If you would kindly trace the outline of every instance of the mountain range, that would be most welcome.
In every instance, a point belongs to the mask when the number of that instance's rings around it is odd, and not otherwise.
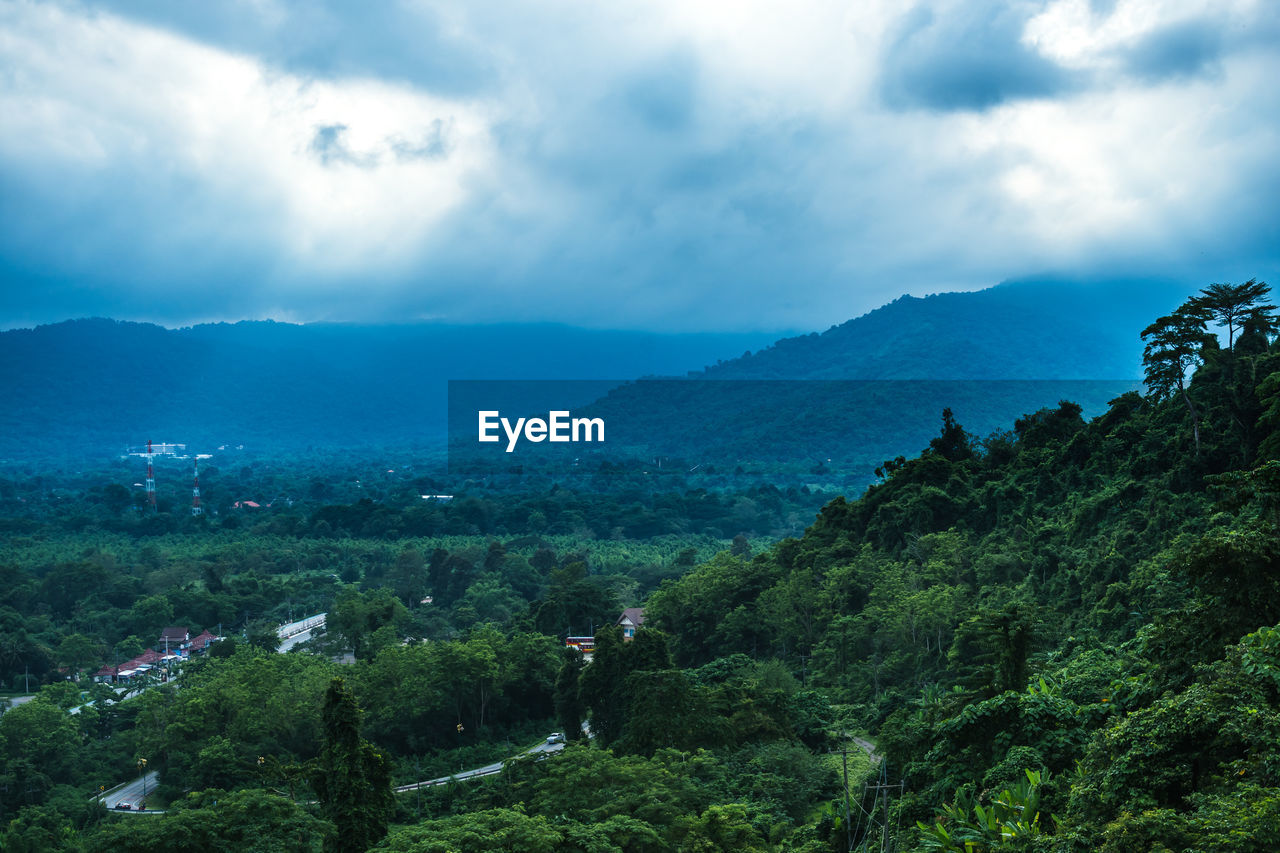
[[[1136,332],[1186,296],[1172,286],[1154,282],[1127,282],[1091,285],[1052,280],[1009,283],[976,292],[941,293],[924,297],[904,296],[880,308],[819,333],[784,338],[762,350],[706,369],[706,379],[931,379],[981,380],[1004,379],[1133,379],[1141,376],[1141,342]]]
[[[1156,286],[1096,290],[1062,283],[1028,282],[974,292],[903,298],[823,332],[777,340],[765,333],[662,334],[538,325],[463,326],[428,323],[395,325],[293,324],[265,321],[208,324],[178,329],[103,319],[84,319],[0,333],[0,458],[110,454],[152,440],[185,443],[198,452],[229,444],[266,451],[427,445],[442,433],[448,379],[633,379],[644,376],[679,376],[703,379],[1132,379],[1139,375],[1140,342],[1134,332],[1154,316],[1153,304],[1176,300]]]

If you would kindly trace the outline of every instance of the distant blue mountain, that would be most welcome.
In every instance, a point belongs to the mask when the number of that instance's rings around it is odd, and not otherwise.
[[[0,458],[92,455],[113,452],[151,439],[186,443],[199,450],[230,443],[260,450],[413,446],[434,443],[444,427],[447,379],[627,379],[656,375],[728,379],[1127,379],[1140,375],[1138,329],[1183,298],[1166,287],[1149,283],[1094,289],[1062,283],[1029,281],[977,292],[903,298],[827,331],[773,342],[764,334],[665,334],[589,330],[548,324],[473,326],[414,324],[374,326],[245,322],[169,330],[154,325],[99,319],[77,320],[0,334]]]
[[[0,458],[109,453],[150,439],[186,443],[199,450],[230,443],[260,450],[408,446],[438,440],[445,425],[446,383],[448,379],[548,379],[621,378],[678,373],[769,342],[773,336],[761,333],[673,334],[590,330],[550,324],[470,326],[419,324],[372,326],[262,322],[219,323],[172,330],[155,325],[88,318],[0,334]]]
[[[1140,330],[1187,297],[1182,287],[1161,282],[1134,281],[1086,284],[1049,280],[1013,282],[976,292],[938,294],[920,298],[906,295],[880,308],[819,333],[783,339],[762,351],[707,369],[707,379],[1128,379],[1142,376]]]

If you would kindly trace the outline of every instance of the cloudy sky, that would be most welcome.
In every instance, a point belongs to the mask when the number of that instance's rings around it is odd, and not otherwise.
[[[878,0],[773,2],[664,0],[349,3],[290,0],[51,2],[0,1],[0,328],[94,315],[182,324],[215,319],[557,321],[597,327],[696,330],[825,328],[900,295],[985,287],[1000,281],[1047,274],[1090,280],[1156,276],[1190,283],[1280,277],[1280,7],[1274,0]]]

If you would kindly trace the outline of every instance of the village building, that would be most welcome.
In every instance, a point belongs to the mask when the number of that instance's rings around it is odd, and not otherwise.
[[[622,628],[624,641],[629,641],[634,638],[636,630],[644,624],[645,614],[644,608],[634,607],[625,609],[615,624]]]
[[[221,638],[207,630],[192,639],[186,626],[170,626],[162,631],[156,648],[147,650],[128,661],[117,664],[106,664],[92,676],[95,682],[128,684],[159,666],[167,666],[187,659],[191,653],[204,654],[211,644]]]
[[[163,651],[175,653],[186,648],[190,638],[189,629],[185,626],[171,626],[164,629],[159,637],[156,647],[157,651]]]

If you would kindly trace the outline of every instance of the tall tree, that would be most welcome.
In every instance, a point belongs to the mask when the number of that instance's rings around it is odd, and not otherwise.
[[[102,657],[102,642],[78,633],[74,633],[64,637],[56,649],[56,658],[59,663],[65,665],[78,677],[79,672],[101,661]]]
[[[620,627],[611,625],[596,632],[592,663],[583,669],[579,678],[579,694],[582,704],[591,710],[591,730],[599,744],[609,747],[622,736],[634,698],[628,686],[628,679],[634,673],[672,669],[673,665],[666,634],[652,628],[640,628],[632,641],[624,641]]]
[[[394,796],[391,784],[391,765],[386,755],[360,737],[361,712],[352,692],[341,678],[333,678],[326,693],[323,711],[324,741],[313,780],[324,817],[336,824],[337,834],[325,847],[334,853],[364,853],[386,835],[389,821],[394,812]]]
[[[1040,623],[1033,606],[1020,602],[1011,602],[997,608],[981,608],[969,619],[957,626],[948,658],[954,671],[961,673],[960,681],[967,687],[989,697],[1011,690],[1017,692],[1024,690],[1027,683],[1029,657],[1040,629]]]
[[[1200,451],[1199,415],[1193,402],[1187,391],[1187,372],[1201,363],[1203,350],[1214,343],[1214,336],[1205,329],[1211,313],[1198,299],[1193,298],[1169,315],[1160,318],[1142,331],[1141,336],[1146,343],[1143,358],[1147,386],[1156,398],[1167,398],[1178,392],[1187,407],[1191,417],[1196,453]]]
[[[591,733],[602,746],[609,746],[620,737],[625,720],[629,697],[625,695],[624,682],[631,671],[621,630],[614,625],[597,631],[592,663],[580,673],[579,686],[581,701],[591,712]]]
[[[370,641],[373,634],[381,628],[388,626],[395,628],[407,617],[408,611],[391,590],[384,588],[362,592],[352,586],[339,593],[326,621],[330,629],[342,635],[350,645],[357,660],[371,657],[370,652],[377,650]]]
[[[427,566],[421,551],[411,548],[405,548],[398,556],[390,574],[390,578],[395,592],[410,609],[418,606],[426,592],[428,581]]]
[[[618,613],[620,606],[615,596],[599,579],[589,576],[586,563],[574,559],[563,567],[551,571],[549,588],[546,597],[533,608],[534,624],[539,631],[550,635],[585,634],[598,626],[607,625]]]
[[[1265,303],[1271,291],[1266,283],[1252,279],[1243,284],[1215,283],[1205,288],[1199,297],[1193,299],[1208,315],[1213,320],[1228,329],[1228,350],[1234,351],[1236,331],[1244,326],[1247,321],[1252,321],[1266,328],[1268,334],[1274,333],[1277,322],[1274,313],[1278,306]]]
[[[563,730],[566,738],[571,741],[579,739],[582,735],[581,726],[584,707],[579,694],[579,678],[584,665],[583,656],[577,649],[565,648],[563,662],[555,682],[554,704],[557,721]]]

